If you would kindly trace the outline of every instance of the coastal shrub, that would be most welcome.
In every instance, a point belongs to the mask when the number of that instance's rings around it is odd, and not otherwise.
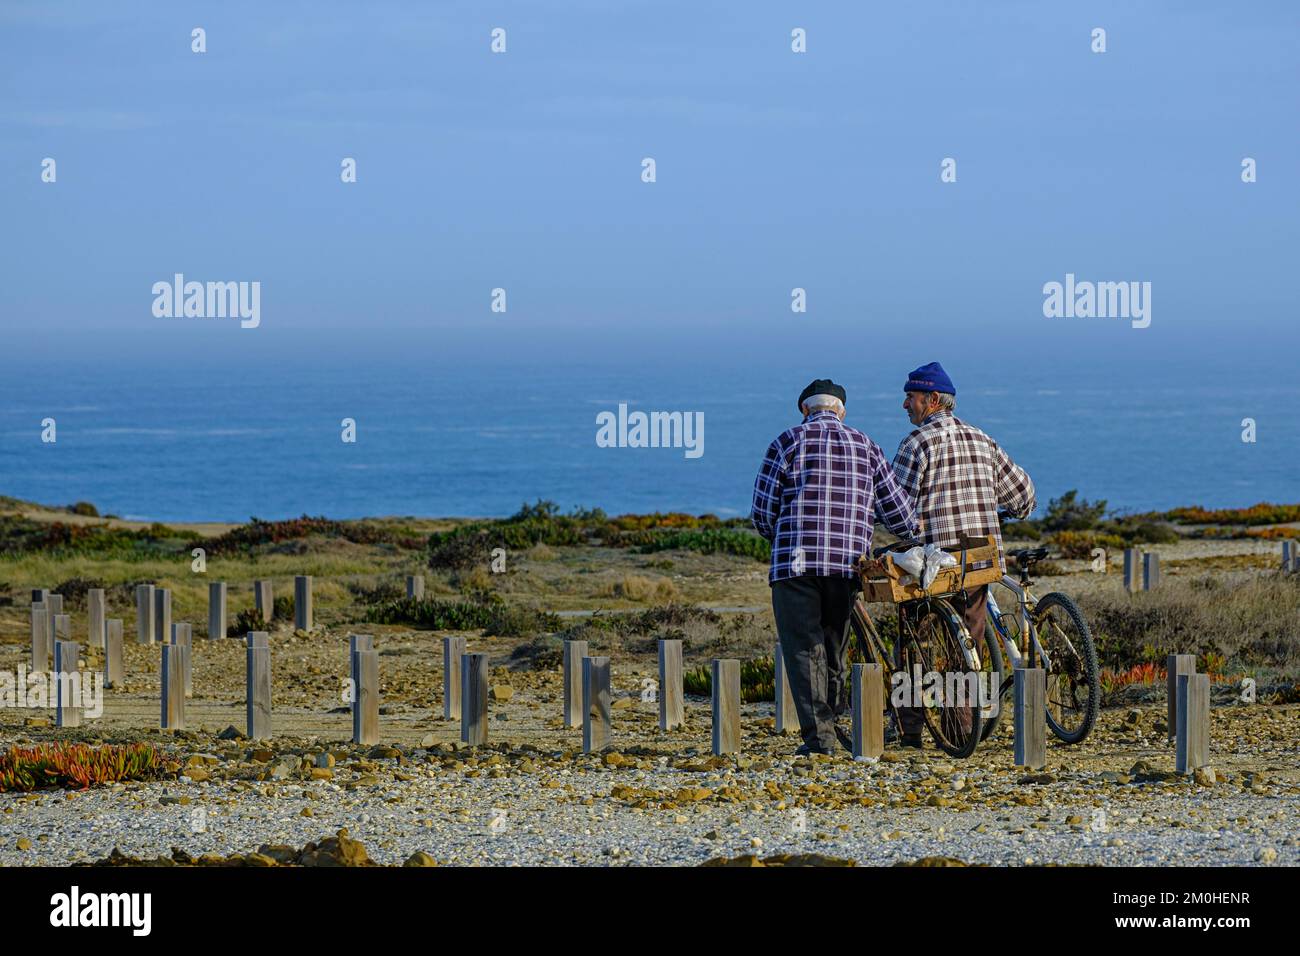
[[[765,562],[771,559],[771,546],[769,542],[755,533],[728,529],[707,529],[709,530],[644,532],[636,550],[640,553],[652,553],[668,550],[687,550],[705,554],[722,553],[748,557]]]
[[[319,516],[313,517],[304,515],[299,518],[279,521],[264,521],[252,516],[248,522],[214,538],[193,540],[192,546],[205,548],[209,557],[248,552],[259,546],[299,540],[315,535],[341,539],[360,545],[385,545],[408,550],[418,550],[425,544],[419,535],[407,529],[386,527],[370,521],[338,521]]]
[[[1261,502],[1246,508],[1209,510],[1199,506],[1183,507],[1143,516],[1150,519],[1195,524],[1271,525],[1300,521],[1300,504],[1276,504]]]
[[[756,659],[743,661],[741,665],[741,691],[742,701],[748,703],[774,700],[775,694],[774,686],[775,674],[774,658],[770,655]],[[712,696],[711,667],[700,667],[683,672],[683,684],[684,692],[691,695],[708,697]]]
[[[1061,558],[1072,559],[1088,559],[1093,549],[1102,548],[1110,550],[1123,549],[1125,545],[1125,540],[1115,535],[1086,531],[1060,531],[1048,537],[1048,544],[1060,553]]]
[[[152,744],[110,745],[94,747],[84,744],[55,743],[28,747],[12,747],[0,755],[0,792],[29,791],[46,788],[88,789],[92,784],[145,778],[159,772],[162,763],[159,751]]]
[[[523,636],[546,631],[556,631],[563,625],[556,615],[529,609],[510,606],[495,594],[479,595],[476,600],[446,601],[427,598],[420,599],[402,598],[373,606],[367,610],[366,619],[369,623],[407,625],[423,629],[442,630],[466,630],[483,629],[486,636]]]
[[[65,608],[83,608],[86,604],[88,592],[91,588],[107,589],[107,585],[101,581],[92,579],[72,578],[58,584],[51,593],[63,596]]]
[[[606,586],[601,592],[601,596],[638,601],[654,600],[668,602],[674,600],[678,595],[678,590],[672,579],[662,578],[652,578],[626,573],[622,578]]]
[[[96,507],[90,502],[79,501],[68,507],[68,511],[72,514],[83,516],[98,517],[99,513]]]
[[[1090,502],[1078,497],[1077,489],[1071,489],[1059,497],[1050,500],[1046,512],[1041,522],[1042,529],[1047,532],[1070,531],[1084,531],[1096,529],[1106,511],[1107,504],[1105,500]]]
[[[390,581],[381,581],[372,588],[358,582],[348,582],[347,587],[349,592],[362,604],[375,604],[400,599],[405,596],[405,585]]]
[[[37,552],[54,557],[90,557],[126,560],[143,560],[173,556],[185,549],[188,540],[173,529],[156,523],[147,528],[136,530],[110,527],[106,524],[85,525],[38,521],[15,515],[2,515],[0,519],[0,555],[10,559]]]

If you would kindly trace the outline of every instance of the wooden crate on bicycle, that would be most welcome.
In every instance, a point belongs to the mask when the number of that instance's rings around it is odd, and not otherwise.
[[[897,566],[888,552],[876,559],[863,554],[858,560],[857,567],[862,585],[863,596],[868,602],[899,603],[920,599],[927,596],[939,596],[999,581],[1004,573],[999,559],[997,542],[993,535],[981,536],[966,536],[963,541],[964,548],[949,548],[945,549],[957,559],[958,565],[940,570],[928,591],[921,588],[918,581],[903,585],[902,578],[908,574]]]

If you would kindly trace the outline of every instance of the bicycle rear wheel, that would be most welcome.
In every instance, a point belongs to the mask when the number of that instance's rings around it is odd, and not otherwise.
[[[1050,662],[1047,676],[1047,722],[1053,733],[1065,743],[1074,744],[1085,739],[1097,720],[1100,698],[1099,670],[1095,645],[1086,621],[1074,601],[1063,593],[1055,592],[1046,595],[1033,610],[1031,618],[1035,633]]]
[[[990,698],[988,708],[983,713],[981,740],[987,740],[993,735],[1000,723],[1002,715],[1002,691],[1006,668],[1005,659],[1001,648],[1000,639],[990,619],[986,619],[984,645],[981,651],[981,680],[985,681]]]
[[[903,665],[909,675],[922,674],[922,708],[925,724],[937,746],[950,756],[964,758],[972,755],[981,738],[981,715],[978,685],[980,674],[963,644],[969,639],[960,617],[945,600],[924,600],[910,615],[911,622],[903,641]]]

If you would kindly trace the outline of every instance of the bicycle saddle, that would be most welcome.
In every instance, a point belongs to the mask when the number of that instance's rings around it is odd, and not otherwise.
[[[1045,547],[1030,549],[1019,549],[1008,552],[1008,556],[1014,559],[1019,567],[1028,567],[1035,562],[1042,560],[1048,556],[1049,549]]]

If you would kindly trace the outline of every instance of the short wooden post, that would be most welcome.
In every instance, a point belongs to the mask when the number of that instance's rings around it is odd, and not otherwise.
[[[210,582],[209,590],[208,629],[207,633],[208,639],[225,638],[227,633],[227,602],[228,592],[226,582]]]
[[[313,609],[312,576],[306,575],[295,576],[294,585],[295,626],[296,630],[310,631],[313,626]]]
[[[684,725],[684,700],[682,654],[682,641],[678,639],[660,639],[658,643],[659,701],[659,730],[666,731]]]
[[[49,589],[36,588],[31,590],[31,602],[33,605],[40,604],[45,604],[50,593]]]
[[[1167,716],[1168,738],[1169,743],[1175,741],[1177,734],[1178,715],[1177,704],[1177,682],[1180,675],[1196,673],[1196,660],[1195,655],[1187,654],[1170,654],[1167,658]]]
[[[108,619],[106,623],[105,640],[104,671],[104,687],[118,687],[124,678],[123,651],[123,621],[119,619]]]
[[[56,614],[54,618],[54,645],[59,641],[67,641],[71,639],[71,615],[65,614]]]
[[[488,655],[484,653],[466,653],[461,656],[461,740],[472,746],[485,745],[488,739],[487,713],[488,707]]]
[[[1281,569],[1285,572],[1291,572],[1300,570],[1300,548],[1297,547],[1297,542],[1292,540],[1282,540],[1282,560]],[[37,600],[33,595],[33,601]]]
[[[81,701],[82,677],[78,667],[79,659],[79,645],[75,642],[59,640],[55,645],[55,663],[54,668],[57,682],[56,711],[56,727],[80,727],[82,715]]]
[[[263,623],[268,623],[272,621],[274,606],[271,580],[254,580],[254,588],[255,608],[259,612]]]
[[[87,593],[88,647],[104,648],[106,609],[105,590],[101,588],[90,588]]]
[[[34,604],[31,609],[31,665],[30,669],[32,673],[46,673],[50,665],[50,649],[49,638],[50,630],[48,619],[50,613],[43,604],[38,605]]]
[[[421,575],[410,575],[406,577],[406,594],[408,599],[422,600],[424,596],[424,577]]]
[[[1046,690],[1045,671],[1041,668],[1016,667],[1014,671],[1013,681],[1014,713],[1014,766],[1040,770],[1046,764]]]
[[[712,751],[715,756],[739,750],[741,741],[740,717],[742,691],[739,659],[712,659]]]
[[[161,647],[161,702],[160,725],[162,729],[176,730],[185,728],[185,701],[183,691],[183,660],[185,649],[165,642]]]
[[[63,596],[52,592],[47,598],[45,604],[48,612],[47,619],[49,634],[47,645],[51,658],[54,652],[54,643],[58,638],[58,618],[63,615]]]
[[[1178,719],[1178,729],[1176,747],[1176,772],[1184,775],[1193,773],[1198,768],[1209,766],[1210,760],[1210,679],[1208,674],[1185,673],[1178,676],[1176,692]]]
[[[1159,556],[1157,552],[1148,552],[1143,555],[1143,590],[1150,591],[1157,587],[1160,581]]]
[[[874,761],[882,755],[884,748],[884,692],[882,667],[877,663],[852,664],[851,680],[852,700],[852,754],[854,758]]]
[[[581,663],[582,687],[583,737],[583,753],[598,752],[609,744],[612,720],[609,657],[583,657]]]
[[[155,605],[154,584],[140,584],[136,589],[137,629],[137,642],[144,645],[153,644],[155,639]]]
[[[443,637],[444,691],[444,718],[449,720],[461,717],[461,659],[466,653],[466,638],[462,636]]]
[[[1123,579],[1124,587],[1130,592],[1141,590],[1141,552],[1136,548],[1126,548],[1124,552],[1123,573]]]
[[[566,640],[563,646],[562,662],[563,666],[563,727],[568,728],[583,726],[582,706],[583,694],[582,659],[587,655],[588,641]]]
[[[372,745],[379,743],[379,697],[378,652],[366,645],[352,652],[356,685],[353,706],[353,743]]]
[[[155,588],[155,640],[159,643],[165,643],[170,642],[171,632],[172,595],[170,589],[164,588]]]
[[[251,739],[269,739],[272,735],[271,719],[272,709],[272,688],[269,637],[268,632],[248,632],[246,651],[246,734]]]
[[[183,646],[189,650],[183,657],[184,664],[183,677],[184,694],[187,698],[192,696],[193,691],[192,678],[192,624],[185,622],[172,623],[170,643],[177,646]]]
[[[778,641],[775,646],[774,663],[775,703],[775,729],[778,734],[785,734],[799,731],[800,727],[783,655],[782,643]]]

